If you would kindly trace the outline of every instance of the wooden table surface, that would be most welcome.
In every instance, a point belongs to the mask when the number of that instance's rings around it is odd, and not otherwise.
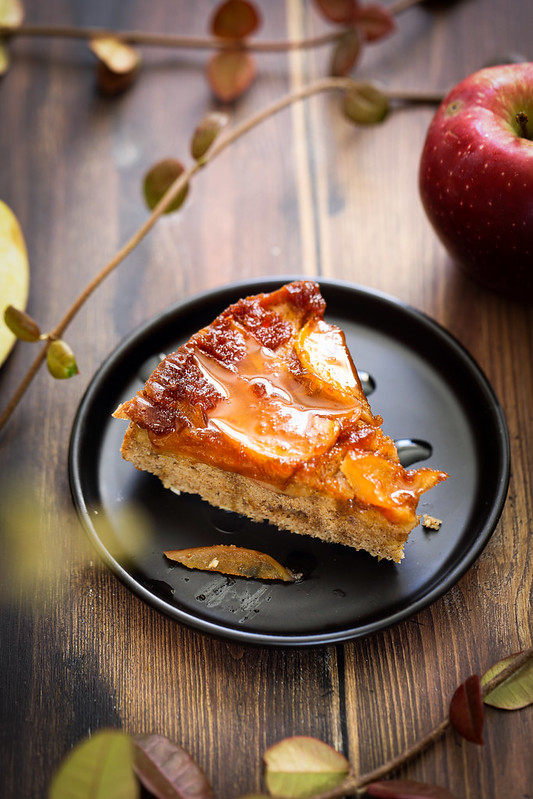
[[[122,727],[129,732],[160,732],[185,747],[201,764],[221,799],[261,789],[263,751],[275,742],[290,735],[313,735],[347,754],[355,770],[368,771],[398,753],[445,716],[453,690],[472,673],[480,673],[502,657],[531,645],[533,447],[532,308],[494,295],[469,281],[455,268],[427,222],[418,196],[416,168],[434,105],[397,109],[380,127],[355,127],[340,114],[338,95],[330,93],[292,105],[245,136],[195,176],[188,201],[180,213],[165,217],[83,306],[64,336],[75,352],[81,373],[70,381],[56,382],[42,368],[0,435],[1,509],[4,558],[0,645],[2,796],[43,798],[52,773],[74,744],[103,727]],[[84,390],[107,355],[136,327],[176,302],[236,280],[288,274],[333,278],[383,291],[426,313],[449,330],[475,358],[499,396],[509,427],[512,462],[509,496],[496,530],[478,560],[442,598],[401,623],[358,640],[316,647],[262,647],[211,637],[162,615],[127,589],[106,567],[91,547],[72,506],[67,467],[70,430]],[[0,197],[14,210],[25,234],[31,267],[29,311],[46,331],[54,327],[72,301],[148,217],[139,189],[147,168],[168,155],[190,163],[189,138],[197,122],[210,109],[227,111],[230,129],[288,92],[328,73],[329,47],[257,55],[258,77],[248,94],[231,106],[215,101],[204,77],[208,51],[144,47],[141,74],[132,89],[117,98],[102,97],[95,89],[94,58],[82,40],[21,36],[10,43],[11,68],[0,84]],[[516,54],[532,59],[533,4],[514,0],[468,0],[414,7],[399,14],[396,34],[367,48],[355,73],[394,89],[444,91],[483,65]],[[444,786],[463,799],[522,799],[533,795],[532,709],[511,713],[487,709],[484,748],[449,733],[399,775]],[[204,35],[214,2],[26,0],[26,23]],[[297,40],[332,30],[309,0],[265,1],[258,39]],[[35,345],[19,343],[0,371],[0,396],[4,407],[31,363]],[[9,524],[16,529],[17,546],[10,539]]]

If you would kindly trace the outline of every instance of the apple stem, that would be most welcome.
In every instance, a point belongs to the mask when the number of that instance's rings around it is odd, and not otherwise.
[[[523,111],[521,111],[516,114],[515,118],[520,128],[521,134],[523,138],[529,139],[530,137],[528,133],[528,127],[527,129],[528,121],[528,115]]]

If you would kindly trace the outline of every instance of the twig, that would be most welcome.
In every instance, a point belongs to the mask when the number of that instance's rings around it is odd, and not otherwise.
[[[102,37],[112,37],[129,44],[133,44],[167,48],[211,50],[240,49],[257,52],[281,52],[322,47],[337,42],[349,28],[338,29],[315,37],[293,40],[258,40],[254,39],[234,40],[226,40],[216,36],[188,36],[152,33],[141,31],[113,31],[105,28],[93,27],[38,25],[23,24],[16,28],[0,26],[0,36],[59,38],[86,40]],[[389,6],[390,13],[397,15],[423,0],[397,0]]]
[[[49,334],[50,338],[60,338],[80,309],[96,289],[135,248],[148,233],[195,174],[208,163],[215,159],[234,142],[272,116],[298,101],[323,92],[345,90],[356,88],[360,83],[352,78],[331,78],[322,79],[301,88],[277,100],[236,127],[210,149],[201,162],[196,162],[176,179],[153,210],[151,214],[137,231],[83,290],[54,329]],[[2,429],[26,391],[44,359],[46,352],[47,344],[33,362],[28,372],[0,417],[0,430]],[[401,92],[397,90],[388,94],[393,99],[403,99],[407,102],[436,102],[443,96],[412,92]]]
[[[312,797],[312,799],[339,799],[346,796],[356,794],[371,783],[379,780],[393,773],[413,760],[433,743],[442,737],[451,726],[449,715],[436,726],[402,753],[376,769],[359,776],[350,776],[334,789]],[[482,691],[482,696],[485,697],[526,665],[533,660],[533,647],[530,648],[521,653],[503,670],[484,685]]]

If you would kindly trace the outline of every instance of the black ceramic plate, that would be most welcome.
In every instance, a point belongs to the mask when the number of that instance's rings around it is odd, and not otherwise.
[[[326,319],[342,328],[358,369],[370,375],[372,409],[384,417],[384,431],[395,439],[424,443],[413,451],[427,465],[449,472],[450,478],[423,496],[418,510],[443,520],[438,533],[418,527],[411,533],[402,563],[379,562],[365,553],[288,533],[216,510],[192,495],[177,495],[163,488],[158,479],[141,472],[122,460],[119,451],[126,423],[110,417],[117,405],[137,392],[161,354],[173,350],[238,297],[274,289],[291,278],[276,278],[231,285],[172,307],[129,336],[110,356],[95,375],[81,403],[72,432],[69,461],[72,496],[84,526],[102,558],[135,594],[175,619],[210,634],[255,644],[294,646],[323,645],[361,637],[396,623],[432,603],[457,581],[480,554],[497,524],[506,497],[509,475],[508,433],[499,403],[479,367],[456,340],[429,318],[388,296],[344,283],[319,280],[327,304]],[[169,563],[162,551],[218,543],[232,544],[261,550],[304,573],[301,582],[274,584],[191,570]],[[151,535],[149,544],[140,550],[132,544],[126,510],[133,509]],[[406,462],[413,456],[412,447],[399,445]]]

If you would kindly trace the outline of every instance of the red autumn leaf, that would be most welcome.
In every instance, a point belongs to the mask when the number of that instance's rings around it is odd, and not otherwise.
[[[211,786],[203,772],[186,750],[173,743],[161,735],[154,734],[134,737],[134,769],[143,786],[157,799],[213,799],[213,792]]]
[[[379,799],[456,799],[455,795],[446,789],[441,787],[409,780],[390,780],[368,784],[366,788],[368,796],[375,797]]]
[[[247,0],[226,0],[226,2],[222,3],[215,12],[211,22],[211,31],[216,36],[227,39],[241,39],[247,37],[258,28],[261,20],[259,13],[255,6]]]
[[[332,22],[339,24],[351,24],[357,16],[359,4],[357,0],[316,0],[316,3],[322,15]]]
[[[242,51],[232,50],[215,53],[208,62],[207,69],[207,78],[212,90],[219,100],[223,102],[232,102],[242,95],[249,87],[255,79],[257,73],[255,61],[249,53]]]
[[[330,68],[330,75],[338,77],[347,75],[358,61],[361,51],[361,35],[357,29],[352,29],[344,33],[339,39],[333,53]]]
[[[450,722],[459,734],[467,740],[480,745],[484,745],[483,732],[484,714],[481,683],[479,675],[472,675],[458,687],[453,696],[450,704],[449,713]]]
[[[395,31],[397,26],[395,18],[391,12],[384,6],[378,3],[368,3],[358,8],[355,23],[366,41],[371,42],[381,39]]]

